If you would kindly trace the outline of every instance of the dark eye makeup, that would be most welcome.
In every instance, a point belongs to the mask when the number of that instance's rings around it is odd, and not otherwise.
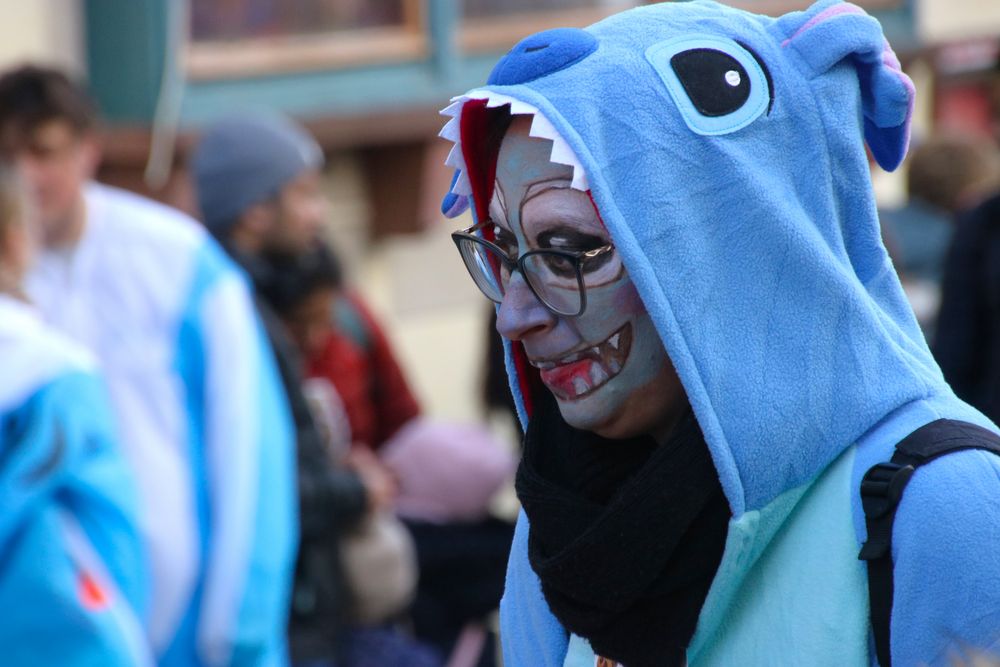
[[[537,241],[538,247],[546,249],[550,248],[586,252],[607,245],[608,241],[600,236],[589,234],[570,228],[559,228],[547,231],[538,234]]]
[[[518,253],[517,248],[518,246],[516,238],[511,231],[495,223],[492,228],[494,235],[494,243],[498,246],[503,249],[506,254],[512,258],[516,258]]]

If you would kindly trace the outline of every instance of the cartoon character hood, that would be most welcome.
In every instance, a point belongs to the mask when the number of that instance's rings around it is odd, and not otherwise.
[[[457,173],[442,209],[453,217],[471,203],[474,217],[484,219],[493,187],[497,142],[488,140],[491,109],[534,115],[531,134],[553,141],[552,161],[574,166],[573,187],[589,191],[678,372],[703,431],[735,517],[765,505],[783,491],[805,483],[888,414],[911,401],[948,391],[923,339],[881,241],[864,143],[883,167],[893,170],[905,156],[914,91],[875,20],[853,4],[824,0],[805,11],[774,18],[747,14],[704,0],[647,6],[619,14],[587,28],[550,30],[524,39],[497,64],[487,85],[459,97],[442,113],[453,117],[441,134],[456,143],[448,161]],[[527,366],[519,343],[508,347],[508,362],[523,418],[530,414],[534,369]]]

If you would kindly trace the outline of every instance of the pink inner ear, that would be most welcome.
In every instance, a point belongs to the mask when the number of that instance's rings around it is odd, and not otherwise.
[[[821,12],[809,20],[798,29],[793,35],[782,42],[781,46],[784,47],[803,33],[820,23],[842,14],[866,14],[862,8],[846,2],[829,8]]]
[[[916,90],[912,81],[903,71],[899,60],[887,39],[883,41],[882,63],[889,69],[896,73],[906,89],[909,97],[909,109],[911,113],[907,115],[912,116],[913,105],[916,94]]]

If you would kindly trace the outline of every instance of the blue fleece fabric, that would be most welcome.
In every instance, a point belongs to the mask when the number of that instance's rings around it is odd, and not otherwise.
[[[69,367],[37,387],[19,404],[5,405],[0,397],[0,586],[0,601],[9,614],[0,628],[1,663],[7,666],[62,665],[68,667],[140,667],[154,664],[141,623],[148,596],[148,574],[138,530],[132,481],[116,440],[103,384],[92,374]],[[7,378],[18,384],[23,378]]]
[[[528,50],[517,47],[501,63],[504,72],[518,71],[518,84],[489,86],[485,89],[534,106],[558,130],[585,169],[595,203],[673,361],[696,414],[737,523],[746,513],[762,511],[789,489],[807,488],[843,453],[856,445],[851,486],[843,484],[843,503],[829,511],[852,514],[859,543],[864,538],[856,482],[870,464],[888,459],[896,442],[913,429],[938,417],[961,418],[996,428],[952,394],[930,354],[881,241],[864,144],[884,168],[896,168],[906,152],[914,90],[885,41],[879,23],[854,5],[828,0],[775,20],[699,0],[638,8],[586,28],[598,47],[564,67],[529,53],[539,70],[510,61]],[[896,605],[892,621],[894,658],[899,665],[943,662],[954,639],[988,649],[1000,638],[1000,565],[995,556],[1000,528],[1000,460],[971,451],[941,459],[916,474],[899,511],[896,527]],[[568,638],[549,613],[525,554],[528,523],[522,516],[516,535],[501,618],[508,660],[511,666],[563,664]],[[726,114],[701,116],[671,58],[694,48],[711,48],[738,63],[745,73],[705,82],[714,102],[736,99]],[[508,365],[522,418],[527,415],[509,345]],[[466,165],[477,160],[476,146],[462,145]],[[858,614],[867,615],[865,595],[858,600]],[[731,89],[746,86],[746,102]]]

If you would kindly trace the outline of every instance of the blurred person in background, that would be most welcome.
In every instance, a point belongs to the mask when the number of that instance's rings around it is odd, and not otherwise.
[[[942,298],[933,351],[946,379],[958,396],[981,410],[995,422],[1000,422],[1000,191],[959,217],[953,241],[948,252],[942,287]]]
[[[490,501],[504,483],[511,481],[514,465],[512,455],[480,425],[458,425],[422,418],[383,330],[358,296],[345,286],[339,262],[332,250],[320,244],[293,262],[279,263],[270,283],[262,286],[263,295],[283,319],[307,361],[308,383],[329,382],[342,399],[330,409],[345,413],[353,455],[370,455],[373,450],[399,481],[399,494],[394,505],[416,542],[420,579],[410,618],[417,637],[451,657],[451,665],[493,666],[494,639],[487,630],[487,618],[497,607],[502,590],[505,565],[513,534],[511,523],[491,515]]]
[[[24,217],[26,200],[12,169],[0,166],[0,366],[4,369],[0,387],[0,602],[10,613],[0,628],[0,643],[4,648],[3,664],[13,667],[92,665],[97,661],[109,667],[151,666],[153,662],[141,619],[146,607],[148,588],[146,566],[138,528],[134,484],[120,451],[102,382],[96,374],[94,358],[67,338],[47,327],[24,299],[21,282],[30,262],[31,241]]]
[[[147,631],[160,665],[282,665],[287,661],[284,636],[295,544],[294,472],[288,414],[272,357],[263,340],[244,279],[202,227],[183,214],[149,200],[93,181],[100,154],[95,107],[83,90],[58,71],[28,65],[0,76],[0,152],[23,175],[37,216],[43,249],[27,280],[27,291],[46,321],[96,354],[106,374],[117,426],[139,490],[140,526],[152,573]]]
[[[293,663],[303,665],[353,665],[358,644],[370,638],[347,631],[354,601],[345,581],[341,553],[344,536],[370,512],[390,508],[395,495],[395,481],[374,456],[354,456],[345,467],[332,457],[302,387],[302,361],[293,337],[266,297],[269,287],[315,246],[328,209],[321,181],[322,152],[312,137],[287,118],[278,115],[258,114],[224,119],[207,128],[200,139],[191,160],[192,174],[203,221],[231,256],[243,267],[255,285],[255,301],[277,359],[295,423],[298,461],[301,540],[289,632]],[[403,659],[385,657],[384,664],[432,665],[418,648],[397,643],[378,649],[407,654]]]
[[[931,138],[917,145],[908,158],[906,182],[908,197],[906,204],[898,208],[879,210],[887,247],[927,338],[932,338],[940,299],[940,290],[946,255],[955,227],[955,216],[961,211],[975,204],[990,187],[996,184],[1000,169],[1000,156],[993,144],[971,136],[951,134]]]
[[[421,409],[406,379],[389,340],[381,325],[359,295],[345,287],[339,260],[327,246],[316,246],[294,266],[286,262],[278,264],[280,279],[273,282],[267,294],[270,303],[278,310],[305,359],[305,376],[310,379],[325,379],[334,386],[346,413],[353,450],[364,449],[376,452],[406,424],[420,415]]]

